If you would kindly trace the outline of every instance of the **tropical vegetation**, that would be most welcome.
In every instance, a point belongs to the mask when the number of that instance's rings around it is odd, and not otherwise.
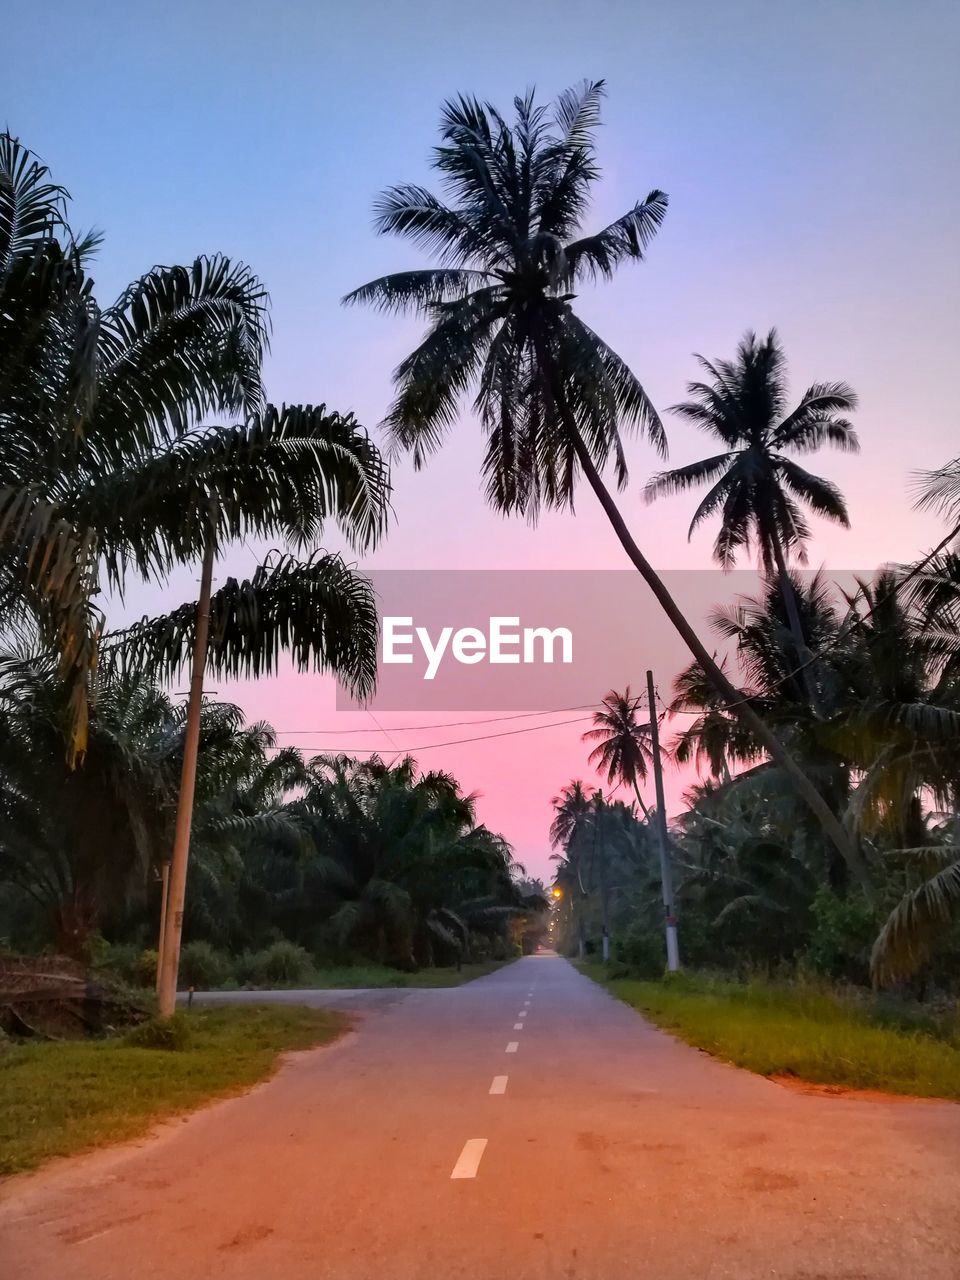
[[[418,316],[425,332],[399,367],[384,426],[388,452],[426,467],[469,403],[483,433],[485,498],[497,512],[535,519],[548,508],[572,511],[581,480],[593,491],[625,552],[691,653],[655,721],[631,687],[606,693],[584,743],[598,782],[569,781],[555,798],[552,938],[570,955],[606,951],[638,979],[664,969],[664,914],[679,916],[681,958],[688,967],[894,987],[903,995],[956,1000],[960,955],[960,554],[960,459],[919,479],[918,505],[943,513],[946,535],[928,555],[843,585],[806,570],[813,515],[846,527],[849,510],[837,484],[801,463],[825,446],[855,453],[855,392],[843,381],[818,381],[792,396],[780,337],[745,335],[733,359],[705,359],[674,414],[718,441],[716,454],[648,479],[648,500],[703,487],[690,530],[715,521],[714,555],[724,571],[752,554],[760,577],[756,593],[720,604],[699,636],[634,538],[612,490],[629,487],[626,440],[634,434],[665,457],[667,428],[638,376],[580,314],[577,294],[644,259],[667,213],[667,195],[655,189],[598,232],[585,225],[601,173],[596,144],[604,84],[575,87],[548,107],[531,93],[514,101],[512,116],[467,95],[446,103],[432,160],[443,194],[409,183],[388,187],[375,204],[377,232],[404,238],[431,261],[361,284],[345,301]],[[387,530],[391,484],[386,460],[354,417],[312,405],[273,406],[261,373],[270,333],[266,290],[249,267],[215,254],[149,270],[110,304],[98,303],[91,271],[101,239],[71,230],[68,195],[25,146],[4,134],[0,151],[0,938],[25,949],[49,947],[93,963],[106,952],[130,975],[148,982],[185,755],[185,708],[170,691],[198,636],[197,600],[121,627],[114,619],[125,588],[137,581],[169,582],[175,570],[234,545],[277,543],[242,582],[227,578],[211,595],[206,669],[229,676],[270,674],[287,653],[299,667],[330,671],[361,698],[374,686],[377,619],[371,586],[355,566],[318,546],[331,521],[358,554],[374,548]],[[527,876],[455,778],[405,757],[304,756],[210,696],[203,701],[186,910],[185,982],[298,983],[320,965],[357,962],[391,973],[486,962],[535,946],[547,927],[547,889]],[[661,764],[686,770],[689,789],[665,840],[651,779]]]

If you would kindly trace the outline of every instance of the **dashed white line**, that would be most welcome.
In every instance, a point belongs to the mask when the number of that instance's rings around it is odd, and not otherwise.
[[[498,1075],[493,1078],[489,1091],[490,1095],[500,1095],[505,1094],[508,1080],[508,1075]]]
[[[518,1022],[514,1024],[514,1030],[519,1031],[523,1030],[524,1026],[523,1022]]]
[[[520,1018],[524,1018],[528,1015],[526,1010],[522,1010],[516,1015]]]
[[[487,1143],[487,1138],[475,1138],[467,1140],[451,1174],[451,1179],[471,1179],[476,1177],[480,1162]]]
[[[519,1043],[518,1041],[510,1041],[506,1046],[505,1053],[515,1053],[518,1051]]]

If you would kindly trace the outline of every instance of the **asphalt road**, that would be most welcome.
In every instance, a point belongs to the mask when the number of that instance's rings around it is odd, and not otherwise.
[[[559,958],[533,956],[459,989],[336,993],[337,1002],[362,1013],[357,1031],[331,1048],[294,1056],[274,1080],[243,1097],[214,1105],[140,1143],[68,1161],[0,1188],[0,1275],[5,1280],[308,1280],[654,1280],[775,1277],[803,1280],[954,1280],[960,1275],[960,1107],[945,1103],[877,1102],[806,1096],[711,1060],[653,1029]],[[281,998],[325,1001],[321,992]]]

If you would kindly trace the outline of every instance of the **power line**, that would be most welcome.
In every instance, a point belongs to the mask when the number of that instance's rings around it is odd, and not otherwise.
[[[444,747],[486,741],[499,738],[581,723],[592,718],[586,715],[568,720],[504,731],[467,738],[405,747],[404,752],[417,752]],[[376,748],[361,746],[357,747],[342,747],[338,750],[343,753],[376,751]],[[291,748],[302,751],[323,750],[313,743],[302,746],[295,746]],[[285,749],[280,747],[269,748],[274,751]]]
[[[389,730],[379,725],[372,712],[367,711],[378,725],[377,729],[354,728],[328,729],[318,728],[294,730],[275,730],[276,733],[285,736],[297,736],[307,734],[321,734],[328,736],[362,734],[380,732],[389,737],[390,732],[423,731],[430,731],[434,729],[488,724],[577,711],[594,709],[595,703],[559,708],[555,708],[523,713],[517,713],[482,719],[474,719],[405,726],[390,726]]]
[[[401,750],[389,732],[382,727],[371,709],[367,708],[367,713],[373,721],[378,730],[385,735],[387,739],[395,749],[395,754],[389,763],[391,767],[402,753]]]

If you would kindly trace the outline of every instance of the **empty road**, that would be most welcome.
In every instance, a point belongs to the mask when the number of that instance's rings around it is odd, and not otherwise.
[[[802,1095],[716,1062],[660,1033],[557,957],[530,957],[462,988],[338,995],[340,1003],[359,1012],[357,1030],[333,1047],[294,1056],[273,1081],[240,1098],[216,1104],[142,1142],[77,1158],[0,1186],[0,1275],[5,1280],[373,1280],[700,1280],[784,1277],[792,1280],[955,1280],[960,1274],[960,1107],[945,1103],[855,1101]]]

